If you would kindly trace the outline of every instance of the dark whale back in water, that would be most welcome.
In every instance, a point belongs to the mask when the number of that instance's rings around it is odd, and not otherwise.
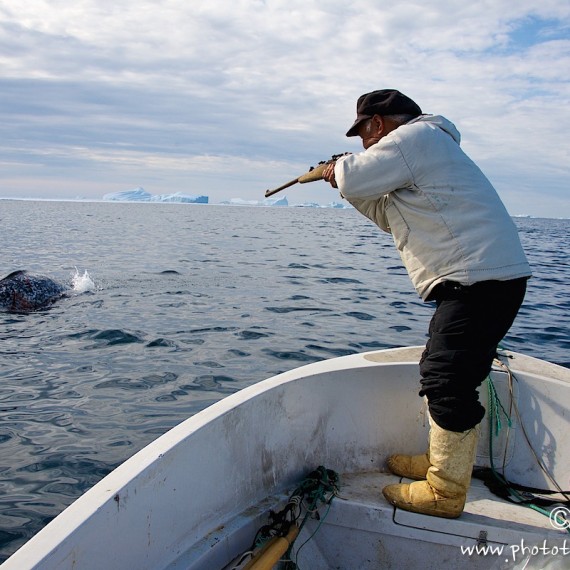
[[[19,270],[12,273],[0,280],[0,310],[12,312],[27,312],[43,308],[49,305],[66,294],[68,287],[55,281],[48,277],[29,273],[23,270]]]

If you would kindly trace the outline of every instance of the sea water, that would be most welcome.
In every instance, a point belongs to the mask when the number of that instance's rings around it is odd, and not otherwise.
[[[354,210],[166,204],[0,201],[0,277],[18,269],[28,269],[70,284],[70,295],[44,310],[28,314],[0,314],[0,561],[7,557],[88,488],[160,434],[224,396],[285,370],[323,359],[376,349],[424,344],[433,306],[422,302],[413,289],[390,238]],[[534,272],[524,305],[503,345],[513,350],[570,367],[569,293],[570,221],[522,218],[515,220]]]

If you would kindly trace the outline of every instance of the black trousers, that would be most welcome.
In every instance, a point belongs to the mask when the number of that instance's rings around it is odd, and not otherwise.
[[[436,301],[436,310],[429,325],[429,339],[420,362],[421,386],[420,396],[427,396],[429,410],[433,420],[444,429],[457,432],[468,430],[480,423],[486,411],[479,401],[477,389],[489,374],[498,345],[511,326],[524,299],[527,277],[508,281],[487,281],[465,286],[447,280],[436,287],[430,298]]]

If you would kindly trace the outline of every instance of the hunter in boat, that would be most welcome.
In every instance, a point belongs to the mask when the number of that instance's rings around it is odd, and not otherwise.
[[[341,157],[327,166],[322,177],[341,192],[341,196],[384,231],[391,233],[402,260],[417,291],[424,301],[435,301],[436,308],[429,327],[429,339],[420,362],[421,388],[419,395],[427,398],[431,426],[428,451],[420,456],[394,455],[388,459],[388,468],[395,474],[417,480],[410,484],[391,484],[382,490],[389,503],[408,511],[448,518],[458,517],[463,511],[471,477],[478,437],[478,426],[486,412],[478,399],[477,389],[489,374],[498,344],[510,328],[522,303],[531,271],[520,242],[516,227],[491,183],[460,147],[460,135],[454,124],[442,116],[424,114],[413,100],[395,89],[382,89],[362,95],[357,102],[357,117],[346,135],[361,137],[364,152]]]

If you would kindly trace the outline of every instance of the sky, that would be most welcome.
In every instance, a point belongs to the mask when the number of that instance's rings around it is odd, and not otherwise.
[[[117,0],[105,3],[99,0],[0,0],[0,197],[56,199],[101,199],[104,194],[141,187],[152,194],[208,195],[211,204],[231,199],[262,200],[266,189],[280,186],[336,153],[362,151],[359,139],[344,137],[355,117],[356,99],[363,93],[382,88],[397,88],[415,100],[425,113],[442,114],[454,123],[462,134],[462,147],[490,179],[512,215],[570,218],[570,72],[570,3],[566,0],[403,0],[392,2],[365,0],[207,0]],[[285,189],[289,203],[341,201],[337,191],[322,181]]]

